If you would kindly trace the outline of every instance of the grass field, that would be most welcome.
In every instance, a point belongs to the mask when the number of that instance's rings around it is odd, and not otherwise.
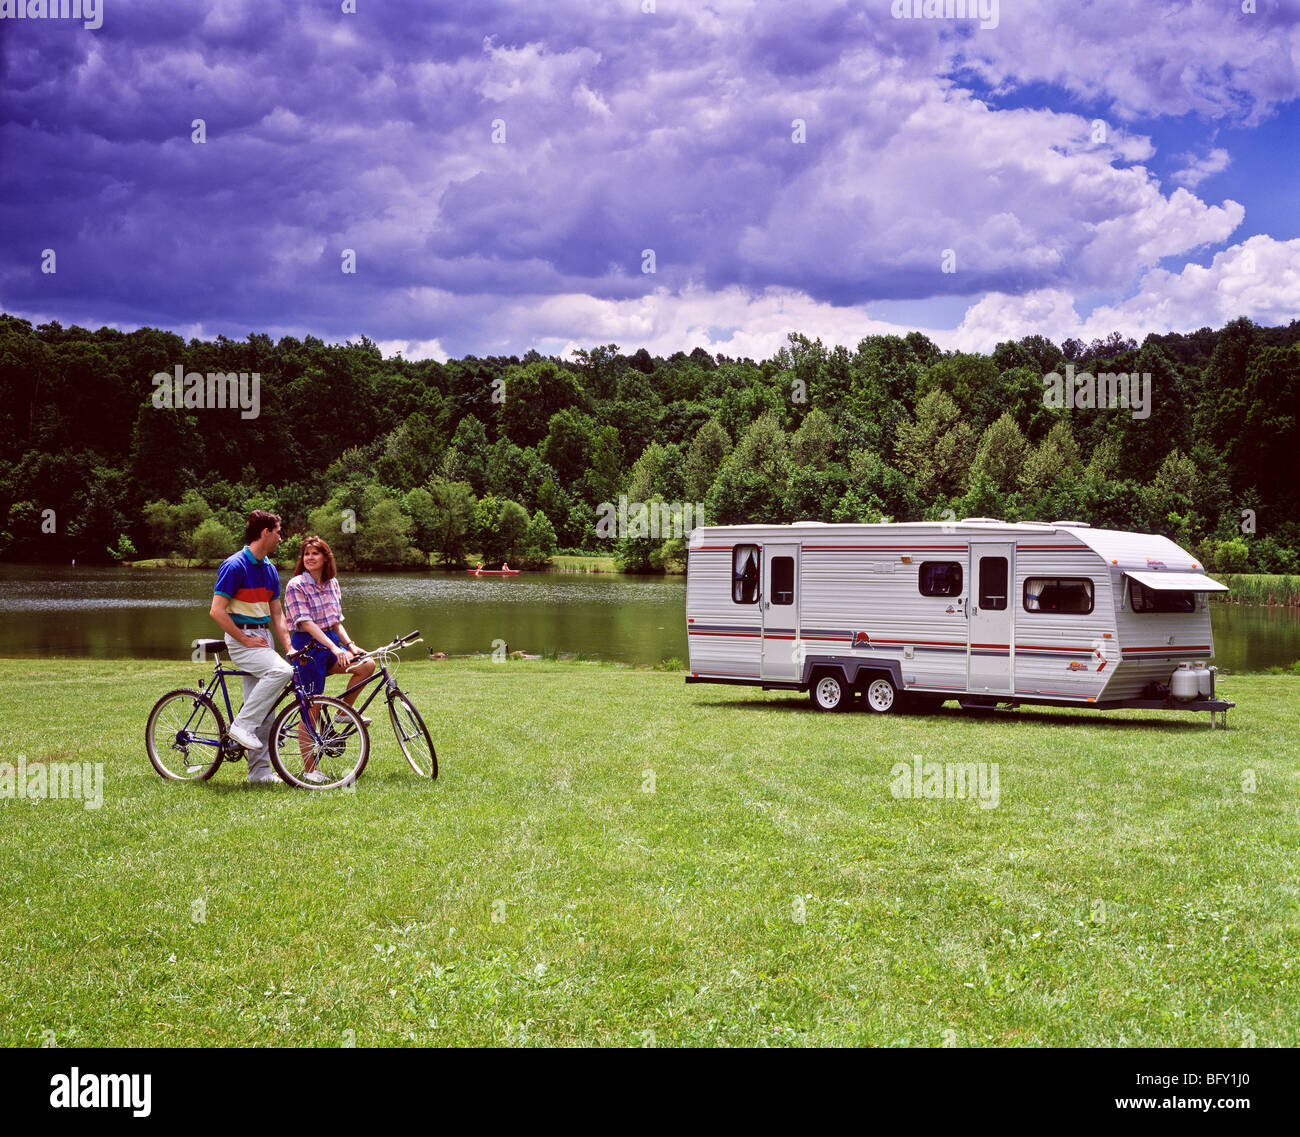
[[[165,784],[151,769],[141,743],[147,711],[160,693],[196,680],[202,667],[152,662],[0,661],[3,760],[103,762],[103,806],[71,800],[0,800],[7,868],[0,886],[0,1043],[7,1045],[340,1045],[729,1044],[1289,1046],[1300,1044],[1298,826],[1300,819],[1300,677],[1222,678],[1222,694],[1238,703],[1228,732],[1210,732],[1205,715],[1024,710],[976,717],[952,707],[927,716],[820,715],[801,699],[740,688],[685,686],[679,674],[578,663],[408,662],[399,676],[431,722],[443,776],[423,783],[404,764],[383,718],[376,715],[374,755],[354,794],[247,786],[242,765],[227,765],[206,785]],[[913,759],[999,763],[999,803],[892,797],[891,766]]]

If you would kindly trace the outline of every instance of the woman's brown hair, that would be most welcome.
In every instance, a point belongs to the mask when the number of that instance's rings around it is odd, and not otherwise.
[[[335,578],[337,574],[335,559],[330,547],[324,539],[317,536],[307,536],[303,540],[295,569],[295,575],[301,575],[307,572],[305,564],[305,554],[312,548],[316,548],[323,554],[324,560],[321,570],[321,581],[325,582]]]

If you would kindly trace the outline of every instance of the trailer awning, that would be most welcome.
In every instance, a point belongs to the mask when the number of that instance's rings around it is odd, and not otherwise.
[[[1214,580],[1202,573],[1151,571],[1132,571],[1123,574],[1148,588],[1157,591],[1218,592],[1229,591],[1229,587]]]

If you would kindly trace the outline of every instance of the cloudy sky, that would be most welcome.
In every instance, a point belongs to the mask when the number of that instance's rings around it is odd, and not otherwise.
[[[596,344],[767,357],[792,329],[851,346],[867,333],[923,329],[944,346],[986,350],[1006,338],[1040,331],[1056,339],[1218,326],[1241,313],[1271,325],[1300,315],[1300,0],[985,0],[985,20],[914,18],[912,0],[354,0],[99,0],[96,30],[84,20],[0,18],[0,308],[36,321],[171,329],[186,335],[313,334],[332,342],[364,335],[410,358],[567,351]]]

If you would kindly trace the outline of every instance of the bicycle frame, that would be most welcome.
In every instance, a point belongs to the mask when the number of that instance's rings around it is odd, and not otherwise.
[[[236,716],[231,701],[225,677],[240,677],[252,674],[235,668],[224,667],[219,657],[215,663],[213,675],[201,689],[204,697],[215,704],[212,693],[220,687],[228,723],[233,722]],[[310,716],[310,700],[303,686],[297,668],[272,707],[272,714],[282,704],[286,696],[292,693],[296,698],[303,715],[303,719],[312,733],[314,742],[322,741]],[[223,738],[214,739],[193,735],[190,731],[190,724],[199,712],[197,703],[191,715],[182,728],[182,732],[189,736],[189,741],[199,745],[212,746],[226,755],[227,751],[234,749],[242,749]],[[302,650],[309,653],[313,644]]]
[[[374,674],[359,683],[349,685],[338,697],[344,699],[353,694],[361,691],[372,684],[377,685],[358,709],[358,713],[363,714],[379,694],[381,690],[385,691],[387,699],[390,704],[395,696],[400,693],[400,689],[390,673],[381,653],[386,650],[401,647],[419,641],[419,632],[415,631],[404,637],[396,637],[393,642],[376,651],[365,653],[365,658],[379,656]]]
[[[397,692],[396,681],[390,675],[386,666],[381,664],[369,678],[346,688],[338,697],[346,700],[347,696],[363,690],[375,683],[375,688],[357,709],[359,714],[363,714],[382,690],[386,690],[389,703]]]

